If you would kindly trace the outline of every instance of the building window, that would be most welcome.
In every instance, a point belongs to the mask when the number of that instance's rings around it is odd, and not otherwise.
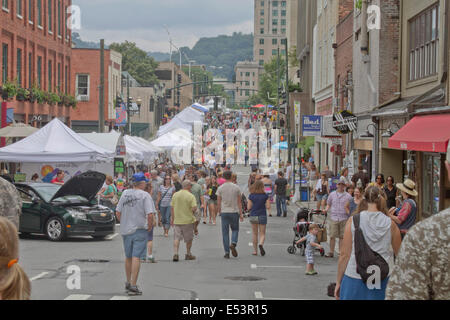
[[[65,80],[64,78],[65,84],[64,82],[65,90],[66,95],[68,92],[69,83],[68,78],[68,66],[65,66]]]
[[[32,87],[33,83],[33,66],[32,61],[33,63],[32,57],[32,53],[29,53],[28,58],[28,83],[30,88]]]
[[[246,77],[250,77],[250,72],[246,72]]]
[[[17,0],[17,7],[16,11],[18,12],[16,12],[19,17],[22,17],[23,15],[23,13],[22,0]]]
[[[261,56],[264,55],[264,49],[260,49],[259,52],[259,53]]]
[[[83,74],[78,74],[76,78],[76,88],[77,100],[80,101],[88,101],[89,99],[89,75]]]
[[[245,90],[245,96],[249,97],[247,96],[249,96],[249,92],[251,92],[249,90]]]
[[[260,20],[260,24],[263,25],[264,25],[264,18],[261,18]]]
[[[264,16],[264,9],[261,9],[260,14],[262,16]]]
[[[286,44],[286,40],[288,39],[281,39],[281,44],[284,45]]]
[[[53,24],[52,17],[53,19],[52,12],[52,0],[48,0],[48,10],[47,8],[48,14],[48,28],[49,32],[52,32],[53,30]]]
[[[264,60],[259,60],[259,65],[262,66],[264,65]]]
[[[278,25],[278,19],[273,19],[272,22],[273,25]]]
[[[275,38],[273,39],[272,40],[272,45],[277,45],[277,43],[278,43],[276,38]]]
[[[9,5],[8,0],[2,0],[2,7],[3,9],[7,9],[7,10],[9,9]]]
[[[277,34],[278,33],[277,28],[273,28],[272,31],[273,34]]]
[[[281,10],[281,16],[284,17],[286,16],[286,10]]]
[[[285,55],[286,54],[286,50],[282,49],[281,51],[281,55]]]
[[[264,6],[264,1],[261,1],[260,5],[261,3],[261,6]]]
[[[264,39],[260,39],[260,45],[264,45]]]
[[[283,19],[282,18],[281,23],[282,26],[286,26],[286,21],[287,20]]]
[[[273,16],[278,16],[278,10],[273,10]]]
[[[281,34],[286,34],[286,29],[284,28],[281,29]]]
[[[7,44],[3,44],[2,47],[2,81],[3,83],[7,81],[8,79],[8,46]]]
[[[281,4],[282,7],[286,7],[286,1],[282,1]]]
[[[42,88],[42,84],[41,79],[42,81],[42,57],[38,56],[37,61],[37,83],[39,88]]]
[[[273,49],[272,51],[272,55],[278,55],[278,50],[277,49]]]
[[[409,35],[410,49],[409,58],[410,72],[409,80],[412,81],[423,79],[437,74],[438,70],[439,42],[439,6],[435,5],[419,14],[419,15],[409,21]]]
[[[264,34],[264,28],[261,28],[260,30],[260,34]]]
[[[30,22],[33,22],[33,13],[34,5],[33,0],[28,0],[28,18]]]
[[[48,91],[51,92],[53,88],[52,83],[53,85],[52,72],[52,62],[50,59],[48,62]]]
[[[278,7],[278,1],[272,1],[273,8],[274,7]]]
[[[17,49],[17,82],[20,88],[21,86],[22,88],[22,49]]]
[[[42,0],[37,0],[37,20],[38,26],[41,26],[42,28]]]
[[[61,36],[62,32],[61,27],[61,1],[58,1],[58,36]]]

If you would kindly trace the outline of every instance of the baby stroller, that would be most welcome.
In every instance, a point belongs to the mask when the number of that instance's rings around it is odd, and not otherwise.
[[[313,224],[313,214],[324,214],[319,210],[310,210],[306,208],[302,208],[296,215],[296,222],[293,228],[295,235],[291,246],[289,246],[287,250],[289,254],[295,254],[298,248],[302,256],[306,255],[305,254],[306,246],[306,242],[302,242],[296,245],[296,242],[307,235],[310,225]],[[326,213],[325,218],[323,224],[317,224],[321,230],[317,237],[319,244],[327,240],[322,238],[324,233],[326,234],[325,228],[326,218]],[[323,249],[319,250],[321,256],[324,256],[325,252]]]

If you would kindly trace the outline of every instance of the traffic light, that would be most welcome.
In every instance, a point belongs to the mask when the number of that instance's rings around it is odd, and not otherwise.
[[[122,98],[119,96],[117,96],[116,99],[116,106],[114,107],[119,108],[120,108],[120,107],[123,102]]]
[[[182,82],[182,75],[180,74],[178,74],[177,79],[179,84],[183,83]]]

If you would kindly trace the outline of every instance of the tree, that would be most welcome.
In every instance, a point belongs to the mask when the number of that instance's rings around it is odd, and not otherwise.
[[[149,57],[145,51],[138,48],[134,42],[126,41],[122,43],[112,43],[109,48],[122,54],[122,69],[129,72],[132,77],[136,79],[142,86],[151,86],[158,83],[158,80],[155,74],[155,70],[158,66],[158,63],[151,57]]]

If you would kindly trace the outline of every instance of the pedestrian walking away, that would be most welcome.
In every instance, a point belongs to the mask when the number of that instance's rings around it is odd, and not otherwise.
[[[159,217],[159,224],[163,226],[164,232],[164,236],[167,237],[170,229],[171,205],[170,205],[172,197],[175,192],[175,187],[172,185],[170,176],[166,176],[164,179],[164,184],[160,186],[157,198],[157,206]]]
[[[397,256],[401,243],[401,239],[399,230],[396,224],[382,212],[384,198],[381,196],[381,192],[378,187],[372,186],[366,190],[364,199],[367,203],[369,209],[349,219],[345,227],[343,243],[341,246],[338,267],[338,271],[335,292],[336,299],[345,300],[384,300],[387,284],[393,267],[392,260],[392,251]],[[382,281],[377,285],[372,285],[372,280],[363,281],[374,272],[370,270],[375,266],[379,268],[379,281]]]
[[[217,193],[217,207],[221,217],[222,229],[223,245],[225,253],[225,258],[230,258],[230,249],[233,257],[237,257],[238,253],[236,249],[238,243],[239,229],[239,221],[243,222],[243,215],[241,197],[241,192],[238,186],[232,183],[232,171],[225,171],[224,175],[223,175],[226,181],[223,185],[218,188]],[[230,243],[229,230],[232,230],[231,245]]]
[[[6,180],[0,177],[0,215],[8,219],[13,223],[17,230],[19,230],[19,218],[22,212],[22,200],[19,193],[13,184]]]
[[[148,233],[153,229],[153,215],[157,213],[150,194],[144,191],[148,180],[143,173],[134,174],[132,180],[133,188],[124,191],[117,206],[116,213],[121,222],[120,227],[120,233],[123,238],[124,249],[125,253],[126,290],[129,295],[142,295],[142,291],[138,288],[137,283],[140,268],[141,258],[146,252],[148,237]]]
[[[258,255],[258,247],[262,256],[264,256],[266,253],[263,246],[265,241],[266,234],[267,216],[267,212],[270,211],[270,199],[265,190],[264,185],[262,181],[256,181],[252,186],[249,197],[247,206],[250,211],[250,223],[252,224],[252,228],[253,255]]]
[[[191,252],[194,235],[194,223],[197,221],[194,215],[197,210],[197,205],[195,197],[191,192],[192,183],[188,180],[184,180],[182,184],[183,189],[173,195],[171,203],[171,224],[174,228],[174,252],[173,261],[175,262],[179,261],[179,244],[183,239],[186,244],[186,251],[185,260],[195,260],[196,258]]]
[[[286,189],[288,184],[288,181],[284,178],[284,174],[281,170],[278,173],[278,178],[275,182],[276,205],[277,209],[277,216],[280,217],[282,216],[285,217],[287,216],[286,193]]]

